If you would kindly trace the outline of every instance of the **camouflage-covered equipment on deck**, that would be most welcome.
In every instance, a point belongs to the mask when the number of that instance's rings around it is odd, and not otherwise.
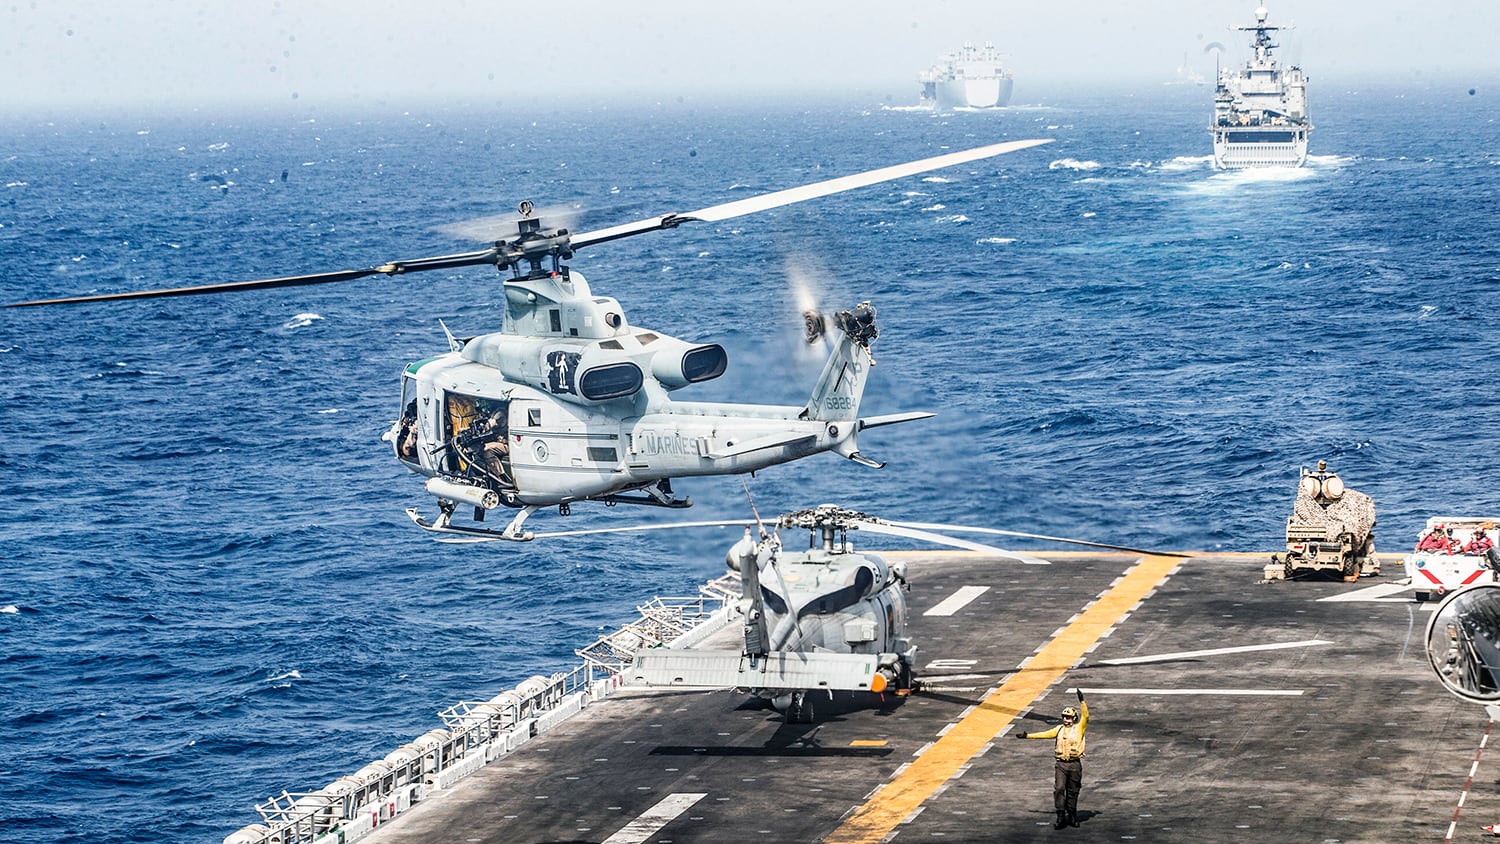
[[[1291,579],[1299,571],[1330,571],[1338,573],[1347,581],[1357,580],[1360,575],[1379,575],[1379,561],[1374,548],[1373,529],[1376,523],[1375,503],[1370,496],[1345,487],[1336,473],[1327,469],[1325,461],[1319,461],[1317,471],[1302,470],[1292,514],[1286,521],[1285,555],[1273,555],[1265,570],[1265,579]]]

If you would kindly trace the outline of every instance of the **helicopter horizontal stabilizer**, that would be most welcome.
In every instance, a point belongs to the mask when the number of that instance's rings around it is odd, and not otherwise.
[[[861,430],[934,417],[936,414],[929,412],[910,412],[908,413],[892,414],[863,418],[859,419],[859,430]]]
[[[732,652],[656,650],[639,654],[627,673],[628,684],[656,688],[743,689],[872,691],[872,686],[884,689],[884,677],[879,677],[880,656],[875,654],[852,654],[825,652],[774,652],[755,658]]]
[[[810,445],[816,442],[816,435],[797,433],[793,434],[777,433],[747,440],[709,453],[707,457],[711,459],[721,459],[745,454],[769,448],[803,445]]]

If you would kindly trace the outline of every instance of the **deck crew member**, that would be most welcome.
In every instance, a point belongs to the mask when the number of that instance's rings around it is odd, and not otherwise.
[[[1427,552],[1452,554],[1456,550],[1454,540],[1447,534],[1445,525],[1440,524],[1433,527],[1431,531],[1420,540],[1415,549],[1418,552]]]
[[[1495,542],[1486,534],[1486,525],[1481,525],[1474,530],[1471,540],[1463,548],[1463,553],[1478,556],[1483,556],[1491,549],[1495,547]]]
[[[1063,710],[1061,724],[1049,730],[1034,733],[1020,732],[1015,737],[1022,739],[1055,739],[1054,801],[1056,813],[1055,829],[1061,829],[1066,825],[1078,828],[1076,809],[1082,782],[1082,761],[1085,751],[1085,734],[1089,713],[1082,689],[1076,689],[1079,704],[1077,708],[1070,706]]]

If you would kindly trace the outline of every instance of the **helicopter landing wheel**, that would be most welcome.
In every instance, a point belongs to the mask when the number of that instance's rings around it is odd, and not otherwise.
[[[815,714],[813,701],[806,691],[797,691],[792,694],[792,698],[785,712],[785,724],[810,724],[814,722]]]

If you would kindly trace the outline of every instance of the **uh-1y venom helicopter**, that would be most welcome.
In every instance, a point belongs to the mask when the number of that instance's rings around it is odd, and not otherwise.
[[[431,531],[518,540],[533,538],[521,525],[538,508],[557,505],[564,515],[579,500],[686,508],[691,502],[672,493],[671,479],[691,476],[742,474],[829,450],[877,469],[858,449],[858,431],[932,416],[918,411],[859,419],[858,411],[872,359],[869,347],[878,334],[874,308],[867,303],[829,317],[807,315],[809,339],[831,331],[837,335],[825,367],[804,407],[673,402],[668,392],[719,377],[728,365],[724,348],[716,344],[694,344],[629,324],[617,300],[593,294],[583,275],[564,264],[579,249],[692,221],[714,222],[1035,146],[1048,140],[1024,140],[986,146],[792,188],[680,214],[670,214],[576,235],[563,228],[546,228],[524,202],[515,236],[478,251],[381,264],[375,267],[240,282],[14,303],[26,306],[228,292],[340,282],[369,277],[490,264],[510,273],[503,283],[506,311],[502,331],[458,341],[449,335],[450,352],[407,365],[402,376],[401,414],[384,436],[403,466],[428,478],[425,489],[438,498],[440,514],[433,522],[407,510],[414,522]],[[501,505],[521,510],[503,531],[451,523],[457,504],[473,505],[475,521]]]

